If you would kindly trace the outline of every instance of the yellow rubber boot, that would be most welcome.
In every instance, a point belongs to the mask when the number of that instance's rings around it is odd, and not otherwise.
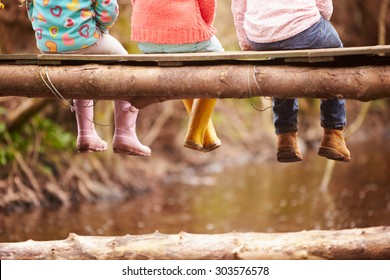
[[[187,133],[184,144],[185,147],[199,151],[204,151],[204,142],[205,134],[209,124],[211,117],[216,101],[216,99],[197,99],[193,100],[188,99],[186,100],[182,100],[188,112],[192,102],[192,104],[188,126]]]
[[[184,99],[182,100],[186,110],[189,115],[190,115],[192,109],[193,101],[195,100],[191,99]]]
[[[211,119],[210,119],[207,125],[204,136],[203,143],[203,147],[202,151],[205,152],[209,152],[218,148],[221,146],[221,141],[217,136],[216,132]],[[185,99],[183,100],[182,100],[188,114],[191,114],[192,107],[194,99]]]
[[[209,152],[214,150],[220,147],[221,145],[221,141],[217,136],[215,129],[211,120],[211,118],[208,124],[204,135],[203,148],[203,152]]]

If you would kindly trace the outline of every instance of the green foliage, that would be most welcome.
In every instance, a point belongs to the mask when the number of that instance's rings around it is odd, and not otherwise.
[[[13,145],[7,145],[12,141],[10,135],[6,130],[6,126],[3,122],[0,126],[1,135],[0,142],[0,165],[4,166],[8,163],[13,161],[15,157],[15,155]]]
[[[58,150],[65,152],[71,151],[75,149],[75,136],[72,134],[66,131],[57,123],[49,119],[39,116],[35,116],[30,123],[25,124],[20,131],[12,132],[13,133],[8,132],[4,123],[0,123],[0,165],[5,166],[13,161],[16,153],[19,153],[27,156],[32,153],[36,153],[40,156],[44,155],[49,157],[49,153]]]
[[[4,166],[8,163],[13,161],[14,159],[14,153],[7,149],[3,149],[3,148],[4,147],[0,148],[0,166]]]
[[[73,149],[75,141],[74,137],[71,133],[67,132],[58,124],[49,119],[38,116],[33,120],[36,122],[37,128],[42,135],[44,140],[45,147],[50,147],[57,150],[66,150]]]
[[[0,113],[1,115],[5,115],[7,113],[7,109],[5,107],[1,106],[0,107]]]

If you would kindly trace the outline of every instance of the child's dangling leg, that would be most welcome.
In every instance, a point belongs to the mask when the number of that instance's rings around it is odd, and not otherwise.
[[[79,153],[88,152],[97,152],[107,150],[107,143],[100,138],[96,132],[93,120],[94,114],[93,100],[74,100],[74,105],[73,109],[76,115],[77,126],[78,130],[77,145],[77,149]]]
[[[344,135],[345,127],[347,122],[346,117],[346,105],[345,107],[346,99],[322,99],[320,107],[321,115],[321,126],[323,127],[324,131],[318,153],[319,155],[327,158],[333,160],[345,162],[351,162],[351,157],[350,152],[347,147],[345,142]]]
[[[184,146],[188,148],[200,151],[210,151],[219,147],[220,145],[220,141],[217,137],[212,125],[210,127],[209,123],[211,123],[211,116],[217,99],[196,99],[192,102],[192,106],[188,125],[187,134],[185,138]],[[190,101],[184,101],[185,106],[189,108]],[[205,136],[207,141],[205,143]]]
[[[214,150],[220,147],[221,145],[221,141],[217,136],[215,129],[211,120],[211,118],[206,128],[206,130],[204,135],[203,148],[203,152],[209,152]]]
[[[140,156],[151,156],[151,149],[140,142],[137,137],[136,130],[136,122],[139,110],[126,101],[120,101],[114,100],[115,124],[115,130],[113,140],[113,149],[115,153],[120,153],[129,155]]]
[[[200,145],[203,145],[202,151],[205,152],[209,152],[218,148],[221,146],[221,140],[218,138],[211,119],[210,119],[207,125],[202,143],[198,143],[197,147],[200,147]],[[188,114],[190,115],[192,110],[193,101],[195,101],[192,99],[184,99],[183,102],[184,105]]]

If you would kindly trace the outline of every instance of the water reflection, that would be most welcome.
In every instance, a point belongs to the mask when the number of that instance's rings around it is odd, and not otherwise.
[[[332,178],[327,189],[321,189],[322,177],[328,161],[319,157],[313,153],[305,155],[303,163],[283,164],[268,162],[256,166],[252,165],[232,168],[216,175],[205,174],[206,180],[199,179],[204,185],[169,184],[162,186],[158,192],[144,195],[130,201],[101,203],[94,205],[81,205],[77,207],[56,209],[49,211],[35,210],[29,213],[16,213],[0,216],[0,241],[46,240],[63,239],[71,232],[83,235],[105,235],[146,234],[157,230],[163,233],[176,233],[183,231],[194,233],[220,233],[234,231],[280,232],[316,229],[335,229],[384,225],[390,225],[390,195],[389,180],[390,168],[388,159],[390,147],[378,152],[359,154],[350,164],[335,163]],[[372,145],[373,150],[378,146]],[[362,148],[357,146],[355,151]]]

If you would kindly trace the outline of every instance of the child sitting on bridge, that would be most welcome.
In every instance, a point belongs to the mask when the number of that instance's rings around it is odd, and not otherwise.
[[[118,17],[118,5],[116,0],[27,0],[26,4],[28,15],[35,33],[37,46],[42,53],[59,54],[107,54],[128,55],[127,51],[115,38],[108,34],[109,29]],[[114,101],[115,123],[115,130],[113,140],[113,150],[117,153],[139,156],[150,156],[151,152],[150,148],[140,143],[136,134],[136,121],[139,110],[126,101]],[[98,136],[93,122],[94,106],[93,100],[74,100],[73,110],[76,114],[76,118],[78,130],[77,145],[78,152],[95,152],[107,150],[107,143]]]
[[[224,50],[219,41],[214,35],[216,31],[212,24],[215,14],[216,0],[184,0],[180,1],[164,0],[132,0],[133,8],[131,23],[131,39],[138,42],[139,49],[144,53],[174,53],[197,52],[222,52]],[[217,99],[187,99],[183,101],[185,107],[189,114],[189,120],[187,132],[184,143],[185,147],[199,151],[208,152],[220,147],[221,141],[217,136],[212,123],[211,116]]]
[[[332,0],[232,0],[232,10],[239,43],[242,50],[282,50],[328,48],[342,48],[343,46],[338,34],[329,21],[333,11]],[[346,146],[343,134],[346,123],[345,99],[328,99],[321,101],[321,125],[324,131],[318,154],[329,159],[346,162],[350,162],[350,153]],[[273,98],[274,124],[276,133],[278,137],[277,150],[277,161],[282,162],[294,162],[303,160],[297,144],[297,133],[298,99],[289,99]]]

